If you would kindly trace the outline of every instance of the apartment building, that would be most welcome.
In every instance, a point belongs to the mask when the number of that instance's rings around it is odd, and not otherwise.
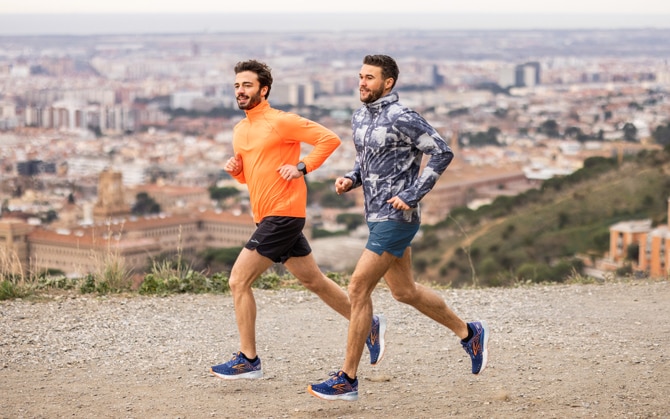
[[[251,215],[210,210],[184,215],[166,215],[143,217],[131,217],[70,229],[50,230],[42,227],[32,226],[20,220],[10,219],[0,219],[0,260],[3,265],[2,273],[28,274],[41,272],[51,269],[59,270],[73,276],[99,272],[104,267],[116,262],[122,263],[125,268],[131,271],[142,271],[160,255],[174,255],[178,253],[190,257],[207,248],[232,247],[243,246],[256,228]]]
[[[638,259],[635,264],[634,269],[645,272],[651,277],[662,278],[667,278],[670,273],[670,230],[668,225],[652,226],[651,220],[623,221],[610,227],[610,246],[609,257],[602,262],[603,268],[612,269],[622,265],[628,256],[628,248],[636,243],[639,247]],[[670,197],[668,203],[668,220],[670,220]]]

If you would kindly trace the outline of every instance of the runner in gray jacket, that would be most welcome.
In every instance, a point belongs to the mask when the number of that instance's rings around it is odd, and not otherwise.
[[[461,339],[462,346],[471,357],[473,374],[480,374],[487,366],[489,331],[485,321],[464,322],[446,304],[439,294],[427,287],[414,281],[412,273],[410,243],[420,228],[419,202],[433,187],[453,158],[451,149],[434,129],[417,113],[400,104],[397,93],[392,91],[400,73],[394,59],[385,55],[369,55],[364,58],[359,77],[360,100],[365,104],[352,117],[353,134],[357,155],[353,170],[334,182],[338,195],[362,185],[365,198],[365,211],[370,233],[367,243],[352,275],[348,289],[351,305],[351,315],[347,338],[346,354],[342,369],[323,382],[308,386],[309,393],[321,399],[354,401],[358,399],[358,385],[357,372],[367,336],[379,341],[379,360],[383,356],[385,349],[383,334],[386,330],[386,323],[378,325],[373,319],[372,292],[383,276],[395,300],[411,305],[425,315],[448,328]],[[422,172],[420,165],[424,154],[431,156]],[[371,321],[381,335],[370,334]],[[418,362],[414,357],[408,362]]]

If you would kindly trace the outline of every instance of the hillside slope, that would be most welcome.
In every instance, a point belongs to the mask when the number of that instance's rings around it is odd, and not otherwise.
[[[670,194],[670,152],[666,151],[645,152],[618,165],[615,160],[598,158],[585,162],[585,168],[565,178],[546,181],[540,189],[532,190],[518,196],[497,198],[491,205],[476,210],[457,209],[440,225],[426,228],[423,237],[414,247],[414,258],[421,277],[426,281],[451,284],[457,286],[475,283],[481,285],[508,285],[520,280],[559,281],[572,274],[574,268],[579,270],[581,262],[572,261],[575,255],[602,256],[609,248],[609,226],[624,220],[651,219],[655,225],[667,223],[667,207]]]

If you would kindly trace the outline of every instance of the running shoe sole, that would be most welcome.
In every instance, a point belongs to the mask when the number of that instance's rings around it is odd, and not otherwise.
[[[328,401],[358,401],[358,391],[345,393],[345,394],[334,395],[330,395],[322,394],[313,390],[311,384],[308,388],[308,392],[314,396],[320,399]]]
[[[263,377],[263,373],[262,370],[256,371],[252,371],[244,373],[232,375],[223,374],[217,373],[210,367],[210,373],[216,377],[222,379],[226,380],[247,379],[258,379]]]
[[[378,315],[379,323],[379,344],[380,348],[378,357],[376,362],[370,364],[375,366],[380,364],[385,354],[385,335],[387,327],[387,321],[386,317],[382,315]]]

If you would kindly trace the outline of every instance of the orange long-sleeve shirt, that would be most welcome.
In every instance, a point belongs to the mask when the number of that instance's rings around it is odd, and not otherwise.
[[[304,178],[295,179],[288,181],[280,177],[277,169],[284,164],[296,165],[300,160],[301,142],[315,146],[303,160],[309,173],[320,167],[323,163],[341,143],[339,137],[330,130],[319,124],[295,114],[273,109],[267,101],[262,101],[258,106],[246,111],[246,118],[240,121],[234,128],[233,146],[235,154],[242,158],[242,172],[234,176],[239,182],[247,184],[249,192],[253,217],[256,224],[268,216],[306,217],[307,188]]]

